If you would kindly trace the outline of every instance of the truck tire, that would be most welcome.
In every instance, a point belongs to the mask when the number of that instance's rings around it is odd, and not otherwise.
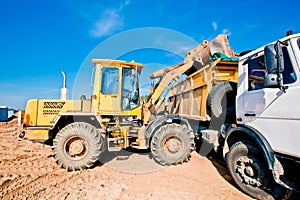
[[[92,167],[96,162],[99,158],[102,150],[102,138],[95,127],[87,123],[83,122],[75,122],[66,126],[58,132],[53,142],[53,151],[55,160],[61,167],[66,169],[69,171],[83,170]]]
[[[223,82],[218,84],[213,87],[208,95],[207,100],[207,114],[213,119],[219,119],[223,120],[223,124],[225,122],[233,122],[234,119],[235,121],[235,102],[236,92],[237,88],[236,83],[230,82]]]
[[[233,145],[227,155],[227,165],[232,176],[235,182],[242,191],[253,197],[257,199],[282,199],[288,197],[288,194],[286,189],[275,183],[272,176],[270,171],[267,166],[266,162],[261,152],[253,145],[247,141],[239,141]]]
[[[185,125],[178,124],[172,123],[174,124],[167,124],[159,128],[155,133],[152,138],[151,143],[151,149],[152,155],[156,162],[162,165],[170,165],[182,163],[188,161],[191,153],[194,147],[194,140],[190,133]]]

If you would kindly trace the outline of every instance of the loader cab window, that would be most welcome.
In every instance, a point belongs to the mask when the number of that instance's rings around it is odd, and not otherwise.
[[[264,59],[263,55],[250,60],[248,64],[248,91],[261,89],[265,88],[264,83],[264,79],[267,74],[267,70],[265,68]],[[288,52],[286,47],[283,47],[284,68],[283,75],[283,84],[290,84],[296,81],[296,77],[293,68]]]
[[[123,83],[122,84],[122,109],[125,110],[130,110],[136,108],[138,105],[139,107],[139,93],[138,74],[135,68],[123,68],[122,74],[123,72],[122,79]]]
[[[117,94],[118,92],[118,84],[119,70],[118,68],[104,67],[102,70],[102,77],[101,90],[102,94]]]

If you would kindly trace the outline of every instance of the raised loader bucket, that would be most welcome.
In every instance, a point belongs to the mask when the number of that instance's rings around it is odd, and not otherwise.
[[[209,62],[210,57],[215,53],[221,53],[229,57],[234,57],[237,55],[236,54],[229,45],[228,38],[229,37],[225,34],[220,34],[215,38],[211,41],[204,40],[201,44],[187,53],[185,58],[184,63],[190,63],[193,67],[192,69],[191,65],[185,74],[189,75],[198,70]]]

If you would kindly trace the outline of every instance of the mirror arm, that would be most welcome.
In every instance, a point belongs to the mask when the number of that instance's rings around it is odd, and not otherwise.
[[[288,86],[283,86],[283,82],[282,73],[278,72],[277,73],[277,80],[279,84],[279,89],[283,91],[285,93],[286,93],[286,89],[288,89]]]
[[[277,66],[277,71],[279,72],[282,66],[281,67],[281,63],[280,61],[282,60],[283,56],[281,51],[279,51],[279,47],[277,46],[281,45],[282,42],[278,41],[277,41],[274,47],[276,52]]]
[[[281,72],[280,71],[282,68],[282,64],[281,59],[282,61],[283,57],[282,51],[279,51],[278,46],[281,45],[286,45],[287,47],[287,43],[286,42],[282,42],[278,40],[275,45],[274,47],[276,52],[277,66],[277,80],[279,84],[279,89],[283,91],[285,93],[288,88],[288,86],[283,86],[283,79],[282,75],[283,76]]]

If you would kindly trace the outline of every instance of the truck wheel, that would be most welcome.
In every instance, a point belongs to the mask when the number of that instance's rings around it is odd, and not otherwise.
[[[235,182],[241,190],[253,197],[257,199],[282,199],[287,193],[286,189],[276,184],[268,168],[265,160],[261,152],[253,145],[247,141],[239,141],[233,145],[227,155],[227,165],[232,176]]]
[[[83,122],[75,122],[68,125],[59,131],[56,136],[53,142],[53,151],[55,160],[61,167],[66,169],[69,171],[81,170],[86,169],[94,165],[99,158],[102,148],[101,149],[102,144],[101,135],[97,131],[95,127],[87,123]]]
[[[153,136],[151,142],[151,150],[153,157],[159,164],[164,165],[170,165],[182,163],[188,161],[194,146],[194,141],[189,132],[186,126],[178,124],[166,124],[158,129]]]
[[[213,87],[208,95],[207,100],[207,113],[211,118],[216,119],[223,119],[227,122],[231,121],[235,119],[235,107],[236,87],[237,89],[236,83],[230,82],[221,82],[223,83],[218,84]]]

